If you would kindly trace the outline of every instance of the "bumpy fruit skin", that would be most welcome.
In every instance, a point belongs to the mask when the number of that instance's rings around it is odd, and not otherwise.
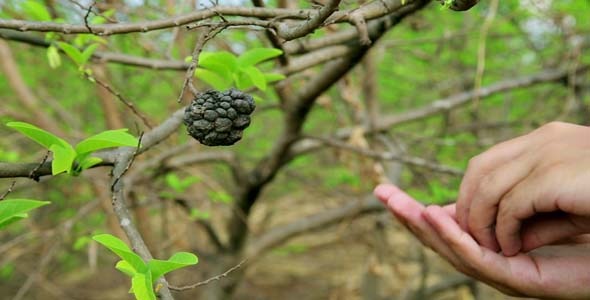
[[[255,103],[252,96],[235,89],[231,89],[223,92],[212,90],[207,91],[198,95],[185,110],[184,119],[184,123],[187,127],[188,133],[202,144],[210,146],[225,146],[232,145],[242,138],[243,130],[250,125],[250,114],[255,110]]]

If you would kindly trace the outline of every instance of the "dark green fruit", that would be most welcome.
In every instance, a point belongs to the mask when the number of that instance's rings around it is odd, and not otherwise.
[[[242,138],[243,130],[247,128],[250,124],[250,116],[256,107],[252,96],[235,89],[231,89],[223,92],[212,90],[207,91],[198,95],[185,110],[184,121],[190,135],[204,145],[213,146],[225,146],[232,145]]]

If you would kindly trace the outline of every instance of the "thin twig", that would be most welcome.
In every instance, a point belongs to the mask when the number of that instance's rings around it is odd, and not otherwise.
[[[89,31],[90,33],[94,34],[93,30],[92,29],[89,24],[88,20],[89,16],[92,11],[92,9],[96,3],[94,0],[86,10],[86,13],[84,17],[84,23],[86,27]]]
[[[465,173],[462,170],[448,166],[435,163],[422,158],[396,154],[397,153],[374,151],[369,149],[359,148],[336,139],[322,137],[306,136],[305,138],[316,140],[325,145],[359,154],[360,155],[376,159],[385,160],[398,161],[402,163],[414,166],[421,167],[437,172],[457,176],[461,176]]]
[[[246,263],[247,259],[243,260],[237,265],[229,269],[225,272],[221,274],[200,282],[193,284],[179,287],[175,286],[169,286],[170,289],[176,291],[183,291],[193,289],[202,286],[206,285],[214,281],[218,281],[223,278],[228,276],[229,274],[238,269],[245,263]]]
[[[0,196],[0,202],[2,199],[3,201],[5,197],[12,192],[14,187],[16,183],[16,180],[13,180],[12,182],[5,193]]]
[[[134,151],[126,166],[120,174],[114,179],[112,184],[111,187],[111,191],[114,191],[116,185],[120,180],[127,172],[129,170],[135,159],[135,158],[139,152],[141,147],[141,143],[143,138],[144,133],[142,132],[141,132],[138,139],[138,143],[137,146]]]
[[[39,181],[39,177],[36,173],[44,164],[47,160],[49,155],[49,151],[47,151],[39,164],[34,168],[33,168],[29,174],[29,178],[30,178],[36,181]]]
[[[153,127],[147,117],[140,112],[139,111],[132,102],[128,101],[122,94],[116,91],[112,88],[106,83],[99,80],[95,77],[91,77],[90,75],[86,74],[87,79],[95,82],[99,85],[105,89],[114,96],[131,110],[137,117],[141,119],[145,126],[152,130]]]
[[[195,44],[194,49],[192,53],[192,59],[187,70],[181,91],[177,101],[179,103],[181,102],[185,91],[188,86],[192,93],[196,97],[199,91],[194,87],[193,78],[195,70],[198,66],[199,56],[202,50],[206,43],[227,27],[222,23],[218,24],[207,28],[206,32],[200,35]]]

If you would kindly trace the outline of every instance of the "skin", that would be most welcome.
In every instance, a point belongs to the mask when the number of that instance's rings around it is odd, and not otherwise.
[[[590,185],[590,128],[566,123],[550,123],[528,134],[497,145],[472,159],[462,182],[457,203],[445,207],[435,206],[425,207],[393,185],[380,185],[375,190],[375,194],[404,225],[427,246],[431,248],[452,264],[457,270],[486,283],[510,295],[535,297],[549,299],[590,299],[590,234]]]

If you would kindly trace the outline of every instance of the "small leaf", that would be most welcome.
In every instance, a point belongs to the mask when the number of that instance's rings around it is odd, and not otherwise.
[[[108,148],[123,146],[137,147],[138,143],[138,139],[131,134],[127,133],[128,129],[118,129],[116,130],[112,130],[104,131],[100,133],[90,137],[82,141],[76,145],[75,149],[78,154],[88,153],[103,149]]]
[[[90,168],[102,162],[102,159],[101,159],[97,157],[86,157],[86,158],[82,160],[79,164],[80,171],[82,171]]]
[[[73,245],[73,249],[76,250],[80,250],[92,241],[91,240],[88,236],[82,236],[78,238],[77,238]]]
[[[121,260],[116,264],[115,268],[125,274],[131,277],[134,277],[137,273],[137,272],[127,261]]]
[[[264,76],[266,80],[268,83],[278,81],[283,80],[287,77],[285,75],[278,73],[265,73]]]
[[[66,171],[69,175],[72,171],[72,166],[76,157],[76,153],[74,149],[68,144],[66,148],[60,145],[55,144],[50,147],[50,149],[53,153],[52,170],[52,175],[56,175]]]
[[[198,68],[195,72],[195,76],[200,79],[207,83],[209,85],[218,90],[224,90],[230,87],[231,83],[231,81],[226,79],[222,77],[218,74],[212,71],[205,69]]]
[[[242,67],[246,67],[253,66],[268,59],[276,57],[282,55],[283,52],[281,50],[273,48],[254,48],[247,51],[238,57],[238,65]]]
[[[242,72],[246,73],[252,82],[256,87],[262,91],[265,91],[267,87],[267,82],[265,78],[263,73],[257,68],[252,66],[248,67],[246,67],[241,69]]]
[[[198,209],[194,208],[190,210],[190,216],[191,220],[207,220],[211,218],[210,213],[206,211],[202,211]]]
[[[208,193],[208,195],[214,203],[215,202],[219,202],[227,204],[233,202],[233,198],[229,193],[222,191],[212,191]]]
[[[207,69],[217,74],[222,78],[227,79],[225,80],[230,80],[233,72],[232,71],[228,64],[222,61],[215,60],[209,59],[210,60],[199,61],[199,67],[202,68]]]
[[[229,52],[225,51],[221,51],[217,52],[202,52],[199,57],[199,65],[205,66],[209,65],[213,63],[222,64],[226,66],[229,71],[233,73],[233,72],[237,71],[238,67],[238,58],[233,54]]]
[[[135,296],[136,300],[157,300],[153,289],[152,284],[150,273],[145,274],[143,273],[136,273],[132,278],[132,285],[131,289]]]
[[[47,49],[47,55],[49,66],[53,69],[54,69],[58,68],[61,64],[61,58],[57,49],[55,46],[49,46]]]
[[[253,86],[255,86],[254,85],[250,77],[244,72],[240,72],[236,74],[234,74],[234,78],[237,88],[241,90],[246,90]]]
[[[168,186],[169,186],[173,189],[178,192],[182,192],[181,188],[181,184],[180,180],[176,174],[170,173],[165,176],[165,180]]]
[[[198,263],[198,257],[192,253],[184,252],[178,252],[171,257],[167,261],[154,259],[149,261],[148,265],[154,282],[159,278],[164,275],[170,272],[187,266],[194,265]]]
[[[5,125],[16,130],[48,149],[54,144],[64,146],[69,145],[66,141],[50,133],[31,124],[23,122],[10,122]]]
[[[74,61],[77,66],[82,66],[84,63],[83,59],[82,54],[79,49],[67,43],[63,42],[57,42],[58,45],[66,54],[69,57]]]
[[[22,4],[24,9],[25,14],[31,18],[32,19],[38,21],[51,21],[51,16],[49,12],[45,6],[37,1],[29,0]]]
[[[109,234],[100,234],[93,236],[93,239],[107,248],[113,252],[123,260],[128,262],[137,272],[147,272],[147,266],[141,258],[135,253],[121,240],[116,237]]]
[[[93,43],[84,49],[81,56],[82,56],[82,65],[85,65],[89,60],[96,50],[99,45],[98,43]]]
[[[23,218],[27,217],[26,212],[39,207],[49,204],[50,202],[45,201],[41,201],[26,199],[11,199],[7,200],[0,201],[0,229],[10,224]]]

